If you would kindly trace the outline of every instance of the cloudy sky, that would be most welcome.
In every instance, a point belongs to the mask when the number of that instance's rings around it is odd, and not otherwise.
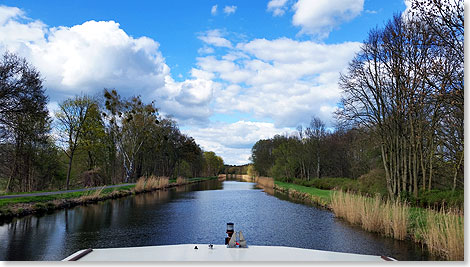
[[[183,132],[194,137],[204,150],[217,152],[229,164],[248,164],[252,145],[258,140],[293,131],[299,125],[307,125],[314,115],[333,126],[332,114],[340,98],[340,91],[337,84],[339,73],[345,69],[372,27],[380,27],[394,14],[403,12],[406,8],[405,0],[232,0],[112,1],[77,0],[73,1],[4,0],[0,5],[0,53],[8,50],[23,56],[41,72],[50,102],[49,107],[52,112],[62,100],[80,93],[94,95],[106,88],[116,88],[122,96],[141,95],[146,102],[154,100],[161,114],[170,115],[177,121]]]

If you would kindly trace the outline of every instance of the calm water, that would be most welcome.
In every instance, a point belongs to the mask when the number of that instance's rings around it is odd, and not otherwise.
[[[313,207],[288,201],[282,196],[272,196],[259,189],[252,183],[232,181],[210,181],[177,188],[118,199],[87,206],[80,206],[39,217],[33,216],[25,217],[0,226],[0,260],[60,260],[80,249],[198,243],[224,244],[226,222],[235,222],[235,230],[242,230],[249,245],[267,245],[286,246],[344,252],[390,256],[400,260],[429,260],[428,256],[416,245],[410,242],[398,241],[367,232],[336,219],[331,212]]]

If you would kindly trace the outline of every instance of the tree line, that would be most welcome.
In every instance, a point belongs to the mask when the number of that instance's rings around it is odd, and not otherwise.
[[[377,167],[377,152],[372,145],[364,130],[357,128],[350,129],[340,128],[333,130],[326,127],[324,122],[314,116],[307,127],[299,126],[294,134],[276,135],[272,138],[268,139],[260,140],[253,145],[251,158],[254,170],[259,176],[270,176],[280,180],[292,181],[292,179],[296,178],[308,181],[316,178],[329,177],[337,177],[356,178],[364,174]]]
[[[101,96],[78,95],[62,101],[52,117],[47,107],[48,98],[45,94],[40,73],[24,59],[7,52],[3,56],[0,62],[0,186],[7,191],[32,191],[50,189],[58,189],[81,186],[94,186],[106,184],[136,181],[138,177],[151,175],[173,177],[216,176],[223,168],[223,160],[213,152],[203,151],[193,138],[181,132],[176,122],[170,118],[160,115],[154,102],[144,103],[140,96],[122,98],[115,89],[104,89]]]
[[[372,29],[356,55],[340,78],[339,85],[343,94],[336,114],[337,126],[335,130],[327,130],[321,121],[314,118],[306,130],[299,129],[297,136],[277,136],[271,139],[258,141],[252,149],[252,159],[256,170],[262,175],[271,175],[276,177],[309,179],[313,177],[331,176],[356,178],[374,168],[382,168],[388,193],[391,197],[407,193],[417,196],[420,191],[436,189],[463,189],[464,179],[463,167],[464,159],[464,0],[413,0],[411,12],[396,15],[381,28]]]

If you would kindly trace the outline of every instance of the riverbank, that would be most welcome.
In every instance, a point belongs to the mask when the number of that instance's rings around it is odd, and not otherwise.
[[[337,216],[353,224],[361,226],[365,230],[379,233],[400,240],[407,239],[425,245],[431,254],[450,260],[464,260],[464,220],[463,211],[452,209],[442,209],[438,211],[415,207],[411,207],[407,204],[399,201],[385,201],[378,197],[374,198],[332,190],[326,190],[275,181],[274,190],[286,194],[291,198],[302,202],[316,205],[331,210]]]
[[[328,190],[318,189],[313,187],[309,187],[293,184],[283,182],[275,181],[273,189],[277,191],[287,195],[291,198],[305,203],[314,205],[322,207],[331,210],[330,206],[332,190]]]
[[[35,214],[39,215],[56,210],[95,203],[109,199],[113,199],[160,190],[166,190],[173,187],[196,183],[209,180],[221,179],[217,177],[209,177],[185,179],[181,178],[170,180],[165,177],[152,177],[144,178],[140,178],[136,184],[110,188],[101,187],[100,189],[84,191],[67,193],[50,195],[18,197],[14,198],[0,199],[0,224],[7,222],[16,217],[22,217],[28,215]]]

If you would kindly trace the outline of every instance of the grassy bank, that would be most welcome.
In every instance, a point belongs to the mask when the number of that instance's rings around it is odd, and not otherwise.
[[[316,178],[308,180],[292,179],[292,183],[304,186],[327,190],[338,190],[347,191],[359,194],[368,195],[373,195],[378,194],[383,195],[387,195],[388,193],[383,177],[384,174],[371,172],[370,174],[364,175],[357,179],[345,178],[327,177],[318,179]],[[420,191],[417,198],[407,192],[403,192],[400,196],[402,200],[405,200],[413,206],[425,208],[432,207],[438,210],[442,207],[449,208],[463,209],[464,205],[464,190],[459,190],[455,191],[449,190],[440,190],[435,189],[428,191],[429,190]]]
[[[282,192],[287,194],[295,199],[328,208],[331,201],[331,197],[332,191],[328,190],[319,189],[312,187],[308,187],[300,185],[288,183],[277,181],[275,181],[274,185],[274,189]]]
[[[217,179],[217,177],[206,177],[186,179],[180,178],[174,180],[170,180],[165,177],[158,177],[152,176],[147,178],[140,178],[136,184],[111,188],[101,188],[96,190],[41,196],[29,196],[5,199],[0,199],[0,222],[9,220],[15,217],[19,217],[31,214],[42,214],[51,211],[64,208],[69,208],[74,206],[88,204],[110,199],[114,199],[131,195],[154,191],[177,186],[194,183],[207,180]]]
[[[437,255],[448,260],[464,260],[464,220],[463,213],[457,209],[446,209],[442,207],[439,211],[411,206],[403,201],[394,201],[384,200],[378,195],[372,197],[332,190],[326,190],[275,181],[275,190],[283,192],[296,199],[316,204],[332,210],[338,216],[353,224],[361,226],[365,230],[382,234],[400,240],[408,239],[425,245],[433,255]]]

